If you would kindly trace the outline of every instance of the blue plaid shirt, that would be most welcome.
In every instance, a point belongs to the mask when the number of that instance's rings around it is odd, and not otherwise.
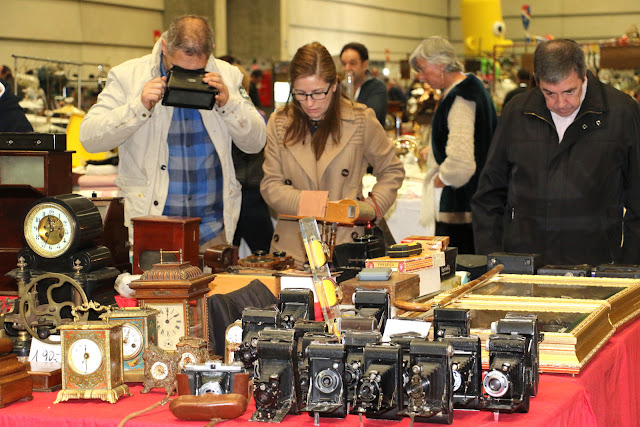
[[[175,107],[167,139],[169,154],[168,170],[170,179],[168,193],[163,215],[172,216],[178,216],[201,217],[202,221],[199,227],[200,238],[199,243],[202,245],[217,236],[223,228],[223,197],[222,190],[223,182],[221,162],[209,135],[204,126],[200,112],[196,109]],[[166,75],[164,67],[161,59],[161,69],[162,75]]]

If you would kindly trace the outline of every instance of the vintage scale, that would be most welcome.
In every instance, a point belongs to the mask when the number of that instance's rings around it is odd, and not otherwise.
[[[140,279],[131,282],[130,287],[136,291],[136,297],[140,302],[140,306],[157,310],[159,313],[157,317],[158,345],[162,350],[175,351],[181,337],[199,338],[208,342],[208,322],[206,308],[207,295],[209,291],[209,284],[216,275],[210,274],[204,274],[201,269],[182,260],[182,251],[164,251],[160,250],[160,263],[154,264],[152,268],[144,272]],[[179,262],[163,262],[163,255],[168,254],[179,254]]]

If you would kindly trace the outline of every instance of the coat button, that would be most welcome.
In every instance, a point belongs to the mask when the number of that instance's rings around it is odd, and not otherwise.
[[[274,234],[273,238],[274,242],[278,242],[279,240],[279,236],[278,234]]]
[[[582,127],[583,129],[587,129],[587,124],[583,124]]]
[[[161,170],[163,170],[163,171],[167,169],[167,166],[165,165],[161,165]]]
[[[159,202],[157,201],[155,201],[153,202],[154,206],[158,206],[159,204]]]
[[[292,185],[292,181],[289,179],[285,179],[284,182],[285,185]]]
[[[601,125],[601,121],[599,120],[597,120],[596,123],[597,126],[600,126]]]
[[[349,171],[348,169],[344,169],[341,171],[341,175],[344,177],[347,177],[349,175]]]

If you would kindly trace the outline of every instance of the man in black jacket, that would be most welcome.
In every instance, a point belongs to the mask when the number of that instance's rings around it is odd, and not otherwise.
[[[26,117],[24,111],[18,103],[19,99],[9,91],[9,84],[4,80],[0,80],[0,132],[33,132],[33,127]]]
[[[369,57],[367,48],[361,43],[352,42],[345,45],[341,50],[340,57],[344,72],[353,72],[355,91],[354,97],[357,102],[364,104],[373,109],[379,122],[384,126],[387,110],[388,98],[386,85],[381,81],[372,76],[368,69],[369,63]]]
[[[631,97],[601,82],[591,73],[586,71],[585,57],[580,45],[570,40],[551,40],[538,45],[534,55],[534,73],[539,86],[512,100],[503,112],[492,141],[488,159],[480,178],[478,189],[472,201],[472,208],[476,253],[486,254],[496,251],[516,253],[540,253],[546,263],[561,264],[640,263],[640,107]]]

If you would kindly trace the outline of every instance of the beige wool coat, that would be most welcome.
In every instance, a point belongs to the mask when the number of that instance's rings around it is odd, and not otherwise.
[[[402,184],[405,172],[402,164],[395,154],[395,150],[372,110],[364,105],[343,99],[341,107],[341,139],[336,143],[330,138],[320,159],[316,160],[310,143],[311,133],[306,136],[304,143],[283,145],[284,134],[291,119],[281,110],[271,115],[267,127],[267,143],[265,147],[264,177],[261,183],[261,193],[268,205],[281,215],[296,215],[302,191],[328,191],[330,202],[344,199],[363,200],[373,206],[371,198],[362,196],[362,179],[369,165],[373,165],[373,175],[378,179],[372,191],[383,215],[392,205]],[[279,218],[271,241],[271,251],[284,251],[293,256],[299,266],[304,262],[306,257],[298,222],[294,220]],[[335,245],[353,241],[351,236],[354,231],[363,234],[363,227],[347,227],[339,226]]]

